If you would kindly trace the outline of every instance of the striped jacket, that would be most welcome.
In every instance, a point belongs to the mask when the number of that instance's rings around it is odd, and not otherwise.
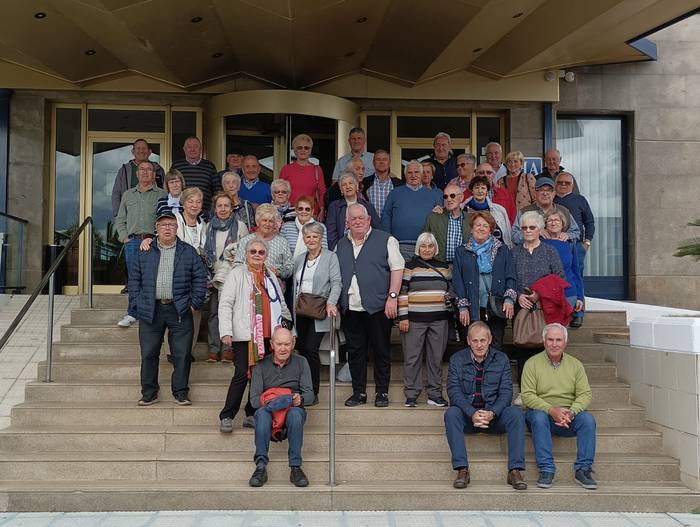
[[[398,299],[398,306],[399,320],[407,320],[415,322],[432,322],[440,320],[446,320],[450,317],[450,313],[445,303],[445,296],[447,292],[451,292],[451,272],[448,266],[435,260],[429,260],[430,264],[439,269],[439,272],[429,266],[420,257],[416,256],[405,265],[402,283]],[[440,274],[444,275],[444,279]]]

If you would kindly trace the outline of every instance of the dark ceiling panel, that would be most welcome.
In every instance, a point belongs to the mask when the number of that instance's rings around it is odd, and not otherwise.
[[[218,13],[208,1],[198,0],[151,0],[151,1],[118,11],[114,14],[126,25],[132,35],[146,42],[163,63],[184,86],[192,85],[235,73],[239,70],[239,65],[230,48]],[[197,16],[202,20],[196,24],[191,21]],[[219,53],[220,57],[216,58],[212,56]]]
[[[85,33],[68,18],[64,17],[60,12],[50,9],[50,5],[46,1],[24,0],[3,5],[3,15],[0,19],[0,39],[5,45],[19,50],[69,80],[75,82],[125,69],[126,65],[121,62],[95,40]],[[38,12],[46,13],[46,18],[38,19],[33,16]],[[95,54],[85,55],[87,50],[93,50]]]
[[[470,19],[478,12],[478,8],[450,0],[394,0],[391,5],[373,41],[371,49],[364,66],[368,69],[411,82],[415,82]]]

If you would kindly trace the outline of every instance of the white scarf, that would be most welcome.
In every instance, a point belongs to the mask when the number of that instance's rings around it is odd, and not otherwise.
[[[275,329],[280,326],[282,321],[281,296],[281,291],[273,281],[276,278],[269,277],[266,272],[265,279],[265,284],[268,295],[270,299],[270,319],[271,333],[274,333]]]
[[[307,248],[303,240],[303,236],[302,229],[303,225],[299,222],[298,218],[295,218],[295,223],[298,230],[298,235],[293,255],[294,260],[299,255],[307,252]],[[306,223],[309,224],[315,222],[313,217]]]

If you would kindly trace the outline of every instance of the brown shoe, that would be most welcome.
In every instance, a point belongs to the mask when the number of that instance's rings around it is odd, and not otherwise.
[[[457,470],[457,475],[453,483],[454,488],[462,489],[467,487],[470,481],[470,476],[468,468],[467,468]]]
[[[225,351],[222,353],[222,357],[221,362],[224,363],[232,363],[233,361],[233,352],[231,351]]]
[[[219,361],[218,355],[215,353],[208,353],[208,356],[206,360],[207,363],[215,363]]]
[[[512,486],[516,490],[527,490],[527,483],[524,481],[521,470],[513,469],[508,472],[507,483]]]

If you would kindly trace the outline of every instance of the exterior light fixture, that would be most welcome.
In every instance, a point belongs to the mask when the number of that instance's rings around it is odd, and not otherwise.
[[[192,23],[200,23],[203,19],[203,18],[199,16],[196,16],[190,19],[191,24]]]
[[[34,18],[41,20],[41,19],[45,19],[47,16],[48,15],[44,12],[38,12],[34,14]]]
[[[93,49],[89,49],[85,51],[85,55],[92,56],[96,54],[96,51]]]
[[[574,82],[576,77],[575,72],[571,71],[559,70],[550,70],[544,73],[544,77],[546,81],[550,82],[556,79],[562,79],[568,83]]]
[[[520,12],[515,14],[511,17],[514,19],[516,19],[520,17],[525,13],[522,12]]]
[[[473,53],[478,53],[482,51],[484,49],[481,47],[479,47],[472,50]]]
[[[222,57],[223,55],[224,54],[220,52],[216,52],[211,55],[211,56],[213,59],[217,59]]]
[[[361,23],[365,23],[368,19],[368,18],[363,16],[363,17],[358,18],[356,21],[356,23],[361,24]]]

